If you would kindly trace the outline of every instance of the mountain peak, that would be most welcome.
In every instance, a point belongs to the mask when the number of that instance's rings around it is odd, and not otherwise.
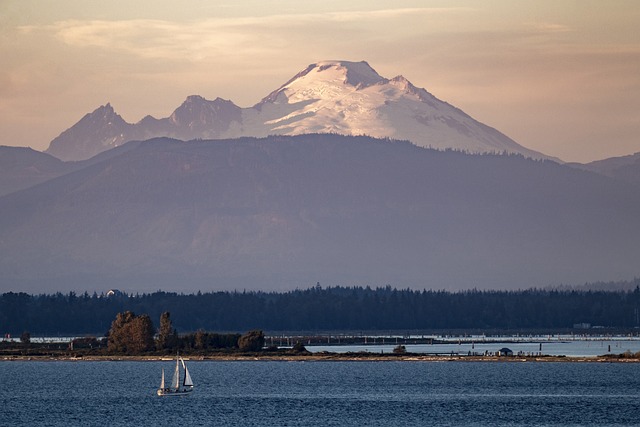
[[[115,111],[111,104],[108,102],[104,105],[102,105],[95,109],[90,115],[100,115],[104,116],[109,115],[116,115]]]
[[[110,103],[108,103],[97,108],[91,113],[88,114],[82,119],[90,123],[94,123],[99,120],[105,126],[115,126],[119,127],[127,124],[121,116],[115,112],[114,108],[112,107]]]
[[[381,76],[365,61],[356,62],[340,60],[327,60],[311,64],[304,70],[298,74],[285,85],[309,75],[313,73],[332,74],[338,78],[343,78],[343,83],[359,88],[370,86],[379,83],[388,81]]]
[[[315,67],[320,72],[330,69],[334,69],[340,72],[344,72],[345,78],[344,83],[360,88],[370,86],[379,83],[388,81],[378,74],[366,61],[354,62],[340,60],[342,61],[322,61],[316,64]]]
[[[312,96],[316,98],[322,98],[326,96],[332,96],[332,90],[326,90],[331,87],[347,86],[360,90],[373,85],[388,82],[388,80],[378,74],[366,61],[356,62],[340,60],[327,60],[311,64],[303,70],[298,73],[286,83],[263,99],[256,107],[260,108],[261,104],[284,102],[290,98],[288,92],[294,92],[299,91],[304,92],[304,96]],[[284,93],[284,98],[280,95]]]
[[[189,95],[184,102],[185,103],[190,103],[207,102],[207,100],[201,96],[199,95]]]
[[[182,108],[189,107],[197,106],[206,108],[214,106],[220,107],[223,106],[233,106],[237,107],[232,101],[217,97],[212,101],[208,100],[200,95],[189,95],[185,100],[178,109]]]
[[[45,152],[63,160],[84,160],[108,148],[117,146],[126,141],[125,135],[130,126],[114,109],[108,102],[87,114],[77,123],[72,127],[64,131],[50,143],[49,147]]]
[[[214,101],[210,101],[198,95],[190,95],[173,113],[168,120],[176,127],[175,132],[175,136],[188,139],[199,137],[219,137],[218,133],[227,129],[233,121],[237,122],[241,121],[241,109],[232,102],[218,97]]]

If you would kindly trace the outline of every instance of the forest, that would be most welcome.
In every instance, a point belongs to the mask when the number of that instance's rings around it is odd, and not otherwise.
[[[220,292],[185,294],[159,291],[146,294],[129,294],[117,292],[87,294],[63,293],[34,295],[10,292],[0,295],[0,333],[16,337],[27,331],[33,336],[105,336],[118,313],[129,311],[148,315],[157,326],[162,313],[170,312],[174,328],[181,334],[202,330],[223,333],[233,333],[258,329],[270,333],[298,332],[315,333],[338,331],[372,332],[393,331],[431,332],[512,330],[517,331],[569,331],[577,324],[599,328],[632,329],[640,326],[640,286],[631,291],[557,290],[487,291],[473,290],[456,292],[366,287],[322,287],[318,285],[307,289],[284,292]]]

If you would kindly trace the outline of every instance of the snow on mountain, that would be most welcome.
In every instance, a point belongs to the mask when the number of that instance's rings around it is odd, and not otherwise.
[[[519,153],[531,158],[549,158],[541,154],[521,146],[503,134],[475,120],[460,110],[438,99],[424,89],[417,88],[402,75],[386,80],[365,62],[325,61],[311,65],[254,107],[257,113],[247,111],[243,121],[245,128],[255,136],[275,134],[335,133],[349,135],[363,135],[408,140],[420,146],[441,149],[450,148],[474,153],[499,152]]]
[[[124,122],[108,104],[87,116],[104,115],[103,119],[93,119],[93,127],[87,125],[85,118],[53,140],[47,152],[65,160],[79,160],[118,145],[128,140],[165,136],[186,140],[198,138],[235,138],[243,136],[294,135],[314,133],[333,133],[347,135],[365,135],[410,141],[419,146],[440,149],[456,149],[473,153],[500,152],[516,153],[533,158],[550,158],[542,154],[521,146],[500,132],[475,120],[459,109],[438,99],[424,89],[418,88],[402,76],[389,79],[382,77],[367,62],[323,61],[310,65],[252,107],[240,108],[230,101],[219,99],[209,101],[197,95],[191,96],[166,119],[158,119],[148,116],[134,125]],[[122,121],[116,126],[106,125],[115,115]]]

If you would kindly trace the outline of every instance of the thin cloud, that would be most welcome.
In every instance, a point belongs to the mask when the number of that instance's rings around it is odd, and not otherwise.
[[[70,20],[60,21],[44,26],[23,26],[18,29],[24,34],[47,33],[66,45],[78,48],[90,47],[118,51],[149,59],[185,59],[198,60],[210,55],[241,52],[245,54],[261,51],[268,53],[269,47],[278,48],[288,44],[287,37],[303,30],[302,37],[309,37],[309,28],[316,28],[320,31],[330,34],[335,27],[355,23],[386,22],[390,19],[414,18],[421,16],[463,12],[471,10],[466,8],[400,8],[382,10],[295,14],[279,14],[262,17],[216,18],[190,22],[183,22],[148,19],[116,20]]]
[[[125,21],[64,21],[56,23],[49,28],[58,40],[67,45],[79,48],[93,47],[122,52],[148,59],[201,59],[203,52],[215,53],[221,51],[231,50],[244,46],[243,51],[255,41],[255,37],[248,33],[233,31],[221,21],[214,20],[197,23],[179,23],[155,20],[129,20]]]
[[[437,15],[455,13],[465,13],[472,12],[476,9],[461,7],[452,7],[448,8],[408,8],[388,9],[368,11],[351,11],[336,13],[330,13],[324,14],[331,20],[344,22],[351,21],[378,20],[382,19],[399,18],[407,16],[426,15]]]
[[[574,29],[566,25],[555,23],[527,23],[523,26],[530,28],[533,32],[542,33],[560,33],[573,32]]]

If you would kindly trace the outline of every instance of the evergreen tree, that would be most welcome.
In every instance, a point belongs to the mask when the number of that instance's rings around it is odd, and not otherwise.
[[[160,325],[156,345],[159,350],[174,349],[177,345],[178,339],[176,330],[172,328],[172,323],[169,312],[167,310],[161,314],[160,319]]]

